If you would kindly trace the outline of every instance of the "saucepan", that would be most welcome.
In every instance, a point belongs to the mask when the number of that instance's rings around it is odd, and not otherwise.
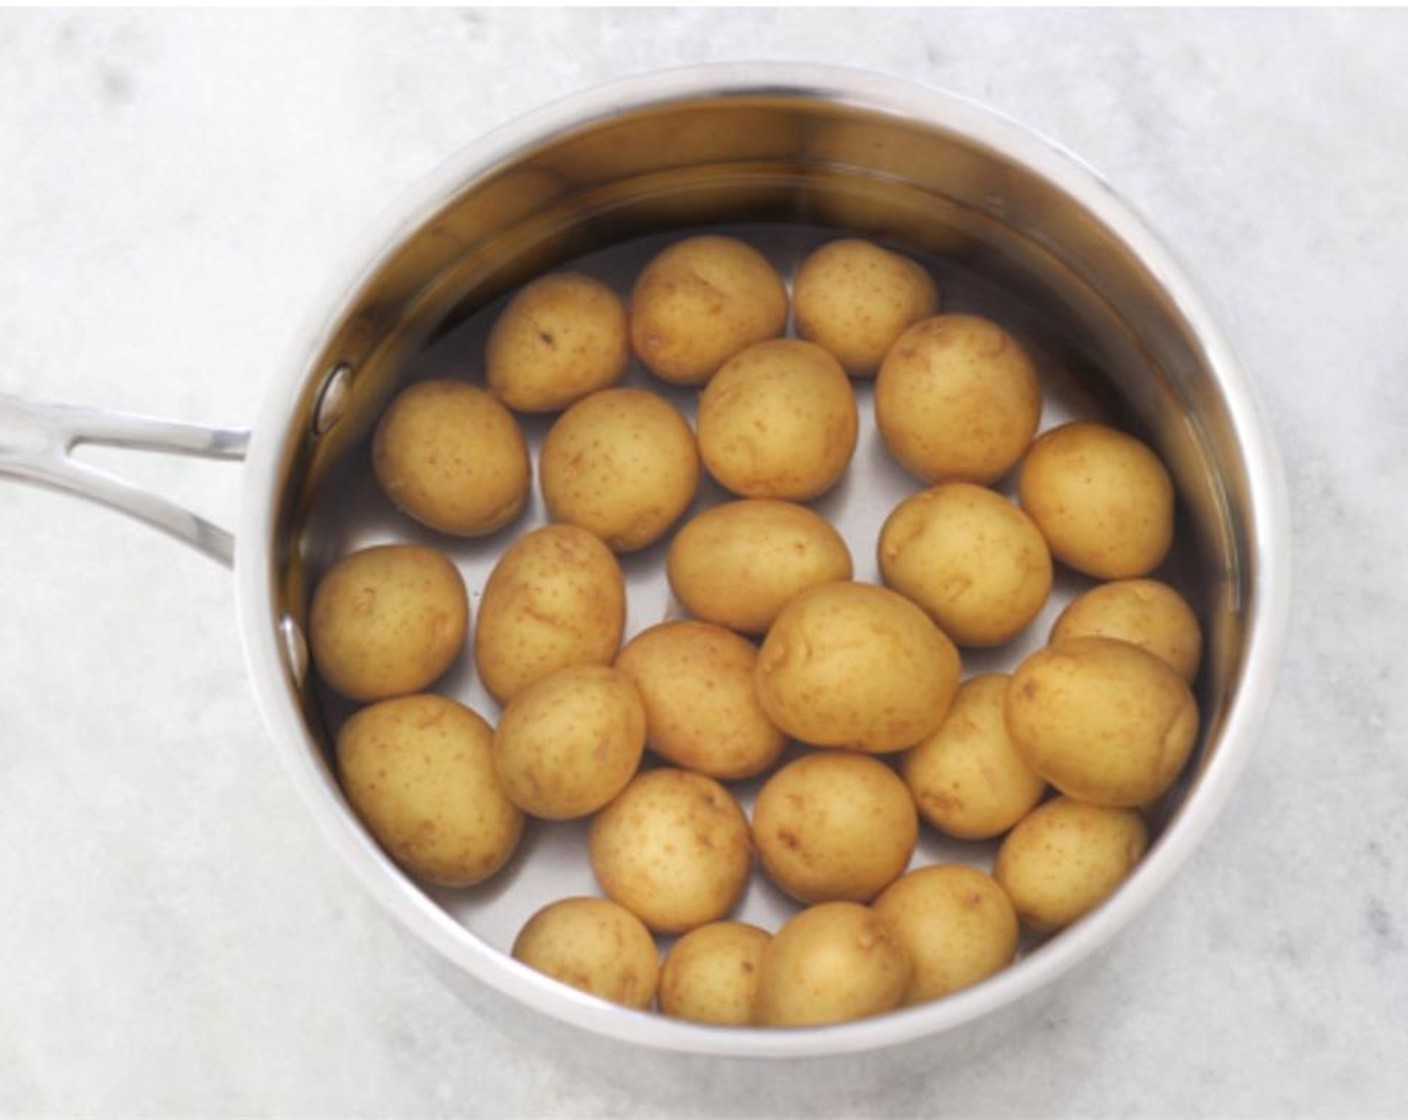
[[[1106,943],[1158,893],[1209,829],[1253,750],[1272,689],[1289,610],[1288,508],[1278,455],[1252,386],[1209,308],[1174,255],[1103,179],[1065,151],[994,112],[947,93],[861,72],[808,66],[730,64],[657,73],[604,86],[538,110],[470,145],[402,202],[281,369],[272,373],[266,403],[252,428],[218,429],[0,397],[0,473],[71,492],[137,517],[233,567],[247,667],[272,737],[311,814],[364,887],[458,980],[487,984],[555,1018],[631,1043],[686,1052],[759,1056],[816,1055],[875,1048],[961,1025],[1038,989]],[[957,295],[986,292],[1007,307],[1067,400],[1086,399],[1141,432],[1162,454],[1178,486],[1182,565],[1206,630],[1206,660],[1197,685],[1204,726],[1196,758],[1155,819],[1155,840],[1139,868],[1102,907],[986,981],[942,1000],[858,1022],[810,1029],[721,1029],[618,1008],[531,971],[509,957],[506,946],[531,906],[591,887],[571,853],[579,837],[535,839],[498,886],[458,893],[425,889],[401,873],[362,826],[341,793],[329,745],[340,714],[311,671],[304,638],[310,587],[347,547],[399,533],[368,481],[368,434],[397,387],[428,372],[472,374],[485,314],[533,275],[585,258],[624,270],[668,237],[703,228],[750,231],[783,258],[841,230],[900,246],[930,262]],[[233,534],[161,498],[74,462],[69,453],[82,442],[243,461],[241,515]],[[847,484],[855,510],[893,507],[894,468],[860,454]],[[656,555],[627,562],[634,630],[664,609]],[[474,591],[507,538],[447,547]],[[460,666],[444,686],[477,703],[471,667]]]

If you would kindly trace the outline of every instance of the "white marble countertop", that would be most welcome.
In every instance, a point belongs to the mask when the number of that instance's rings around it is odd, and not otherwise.
[[[1060,141],[1102,170],[1180,251],[1219,308],[1256,380],[1282,443],[1294,509],[1296,594],[1288,656],[1259,751],[1218,824],[1169,889],[1104,952],[1043,991],[963,1031],[843,1061],[756,1064],[632,1052],[558,1025],[486,991],[463,1000],[447,990],[322,843],[285,776],[247,687],[228,572],[116,515],[36,489],[0,484],[0,1115],[34,1115],[1171,1116],[1404,1115],[1408,1109],[1408,675],[1401,653],[1408,622],[1408,465],[1408,14],[1295,11],[490,11],[397,13],[0,13],[0,390],[238,426],[252,422],[270,371],[360,234],[415,179],[480,132],[548,99],[627,72],[692,61],[784,57],[855,65],[947,87],[982,100]],[[132,459],[121,469],[230,524],[238,504],[239,468]]]

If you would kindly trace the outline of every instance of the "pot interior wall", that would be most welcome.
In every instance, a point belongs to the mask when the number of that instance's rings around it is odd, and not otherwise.
[[[611,262],[611,246],[637,246],[615,260],[630,263],[665,236],[704,227],[756,230],[784,254],[841,231],[878,239],[919,256],[980,304],[986,291],[1016,318],[1008,323],[1037,353],[1048,383],[1057,383],[1073,414],[1102,416],[1142,434],[1158,448],[1176,476],[1184,550],[1176,563],[1203,619],[1208,647],[1198,689],[1204,720],[1203,754],[1163,809],[1171,814],[1210,756],[1245,653],[1245,613],[1255,574],[1247,563],[1254,530],[1241,454],[1221,390],[1189,325],[1139,259],[1084,208],[1047,180],[971,138],[872,109],[778,92],[661,105],[632,111],[546,139],[485,169],[406,236],[368,273],[306,374],[307,389],[295,422],[304,434],[290,449],[279,520],[281,609],[302,624],[312,582],[358,535],[346,532],[349,504],[372,495],[366,461],[369,432],[394,391],[410,377],[423,375],[448,348],[468,354],[488,312],[511,288],[544,271],[585,258]],[[324,433],[313,431],[319,388],[328,369],[348,366],[351,391],[340,419]],[[345,711],[309,680],[299,697],[310,726],[324,743]],[[432,540],[409,529],[402,537]]]

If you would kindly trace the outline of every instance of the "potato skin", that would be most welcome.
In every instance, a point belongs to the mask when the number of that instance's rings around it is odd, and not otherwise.
[[[1019,508],[992,490],[968,483],[947,483],[908,498],[897,507],[883,525],[877,555],[884,583],[922,606],[946,634],[961,646],[991,647],[1008,643],[1039,614],[1049,595],[1053,576],[1050,552],[1036,524]]]
[[[681,526],[668,551],[667,570],[672,589],[686,609],[697,618],[749,634],[764,634],[788,600],[808,588],[831,581],[850,581],[854,571],[846,540],[824,518],[802,505],[758,498],[725,503],[702,512]]]
[[[492,326],[486,345],[485,370],[487,384],[496,397],[514,411],[533,413],[556,411],[593,392],[613,385],[624,375],[630,360],[629,324],[624,304],[609,287],[589,276],[573,273],[548,273],[517,291]]]
[[[900,757],[900,771],[924,820],[948,835],[967,840],[989,839],[1008,831],[1038,803],[1046,789],[1046,782],[1027,764],[1011,740],[1005,721],[1005,704],[1010,682],[1008,675],[990,674],[969,679],[961,685],[950,710],[938,729]]]
[[[657,754],[678,766],[719,779],[732,780],[754,776],[772,766],[787,744],[786,736],[770,722],[758,701],[754,681],[757,650],[749,641],[724,628],[696,621],[673,621],[652,626],[628,642],[618,657],[615,666],[637,686],[645,706],[648,744]]]
[[[861,239],[842,239],[830,242],[811,253],[800,266],[793,285],[794,313],[798,335],[827,349],[853,377],[873,377],[890,347],[909,326],[938,312],[939,294],[930,274],[914,260]]]
[[[515,939],[511,955],[523,963],[570,986],[632,1009],[647,1010],[654,1000],[659,974],[658,950],[648,930],[632,913],[606,899],[578,897],[560,900],[543,907],[531,917]]]
[[[762,956],[772,936],[756,926],[734,921],[720,921],[701,926],[680,937],[669,951],[661,969],[658,991],[659,1010],[665,1015],[696,1022],[745,1027],[752,1022]]]
[[[626,599],[623,575],[611,551],[588,531],[567,525],[547,525],[522,536],[504,552],[484,586],[475,643],[476,668],[487,690],[503,704],[528,685],[565,666],[576,664],[611,664],[618,651],[625,623]]]
[[[906,330],[887,353],[875,383],[876,423],[889,450],[906,469],[931,484],[953,480],[990,485],[1014,466],[1030,446],[1040,418],[1041,392],[1035,367],[1018,341],[996,324],[976,316],[948,314],[925,319]]]
[[[514,520],[524,508],[532,481],[528,447],[514,417],[494,396],[475,386],[455,380],[438,379],[418,382],[401,391],[383,414],[373,437],[373,470],[388,498],[407,515],[433,529],[456,536],[473,537],[491,534]]]
[[[1132,807],[1148,804],[1168,790],[1187,761],[1197,740],[1200,712],[1185,682],[1163,661],[1132,644],[1108,638],[1078,638],[1032,653],[1016,669],[1004,705],[1005,721],[1013,742],[1028,765],[1061,792],[1092,804],[1113,807]]]
[[[658,933],[680,933],[722,918],[737,902],[746,887],[752,866],[752,845],[746,818],[731,794],[714,779],[677,769],[657,769],[640,773],[612,803],[593,820],[588,845],[591,868],[604,892]]]
[[[770,719],[783,731],[807,743],[881,753],[906,749],[934,731],[946,713],[959,684],[960,660],[955,646],[918,606],[887,588],[852,582],[834,582],[811,588],[792,599],[781,611],[760,648],[756,678],[759,698]]]
[[[1049,644],[1054,645],[1079,637],[1107,637],[1126,641],[1139,646],[1167,663],[1190,685],[1195,680],[1201,659],[1202,637],[1197,615],[1179,593],[1167,584],[1151,579],[1132,579],[1111,582],[1095,587],[1072,600],[1057,619],[1050,634]]]
[[[990,875],[966,864],[940,864],[917,869],[897,880],[871,905],[875,913],[889,923],[903,945],[913,968],[904,999],[906,1005],[931,1000],[973,985],[1013,963],[1019,943],[1018,916],[1004,889]]]
[[[343,558],[320,580],[311,601],[308,623],[309,650],[320,676],[331,689],[352,700],[373,701],[421,691],[444,673],[463,648],[469,628],[469,604],[463,580],[453,562],[435,549],[410,545],[384,545],[362,549]]]
[[[1018,481],[1019,502],[1037,524],[1057,559],[1079,571],[1105,581],[1147,575],[1166,558],[1174,537],[1174,492],[1171,478],[1158,456],[1145,444],[1124,432],[1097,423],[1075,422],[1052,429],[1038,438],[1024,460]]]
[[[468,886],[489,878],[509,860],[522,836],[523,816],[505,794],[495,772],[491,749],[492,729],[477,713],[450,700],[429,693],[382,701],[358,711],[340,729],[336,742],[338,773],[346,795],[357,815],[397,863],[417,878],[446,887]]]
[[[599,391],[573,404],[550,429],[539,456],[540,482],[551,518],[589,530],[616,552],[632,552],[657,541],[691,504],[697,492],[700,473],[699,454],[695,436],[684,416],[664,399],[645,390],[622,388]]]
[[[885,921],[862,904],[830,901],[807,909],[789,919],[774,936],[763,954],[755,1014],[758,1025],[784,1027],[817,1025],[855,1020],[898,1008],[910,981],[911,965],[897,935]]]
[[[1005,838],[996,858],[994,875],[1009,896],[1023,924],[1037,933],[1050,933],[1074,923],[1109,897],[1139,862],[1147,847],[1147,826],[1134,810],[1094,806],[1059,796],[1035,809]]]
[[[493,739],[494,761],[500,781],[509,798],[524,811],[540,819],[563,820],[584,816],[602,808],[626,787],[639,767],[645,744],[645,709],[632,682],[614,669],[597,665],[566,666],[519,692],[504,710]]]
[[[699,235],[676,242],[651,259],[637,279],[630,298],[631,336],[635,352],[651,372],[661,379],[677,385],[703,385],[735,354],[756,342],[782,335],[788,315],[788,294],[779,273],[761,253],[738,239],[714,235]]]
[[[809,500],[827,491],[838,481],[850,461],[858,438],[858,409],[849,380],[837,360],[816,344],[794,339],[777,339],[757,343],[736,354],[721,367],[701,394],[698,416],[699,450],[707,471],[724,487],[742,497]]]
[[[872,756],[852,752],[826,751],[805,755],[781,768],[767,780],[757,795],[753,819],[754,841],[769,879],[789,895],[804,903],[839,901],[868,902],[902,874],[912,855],[918,836],[917,811],[905,785],[887,765]]]

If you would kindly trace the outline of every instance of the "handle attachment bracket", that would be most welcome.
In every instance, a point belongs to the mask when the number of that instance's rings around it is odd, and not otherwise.
[[[241,429],[222,429],[88,407],[31,401],[0,392],[0,474],[56,489],[105,505],[167,533],[230,568],[234,560],[234,536],[229,531],[166,499],[72,458],[74,448],[84,443],[229,461],[244,459],[251,432]]]

